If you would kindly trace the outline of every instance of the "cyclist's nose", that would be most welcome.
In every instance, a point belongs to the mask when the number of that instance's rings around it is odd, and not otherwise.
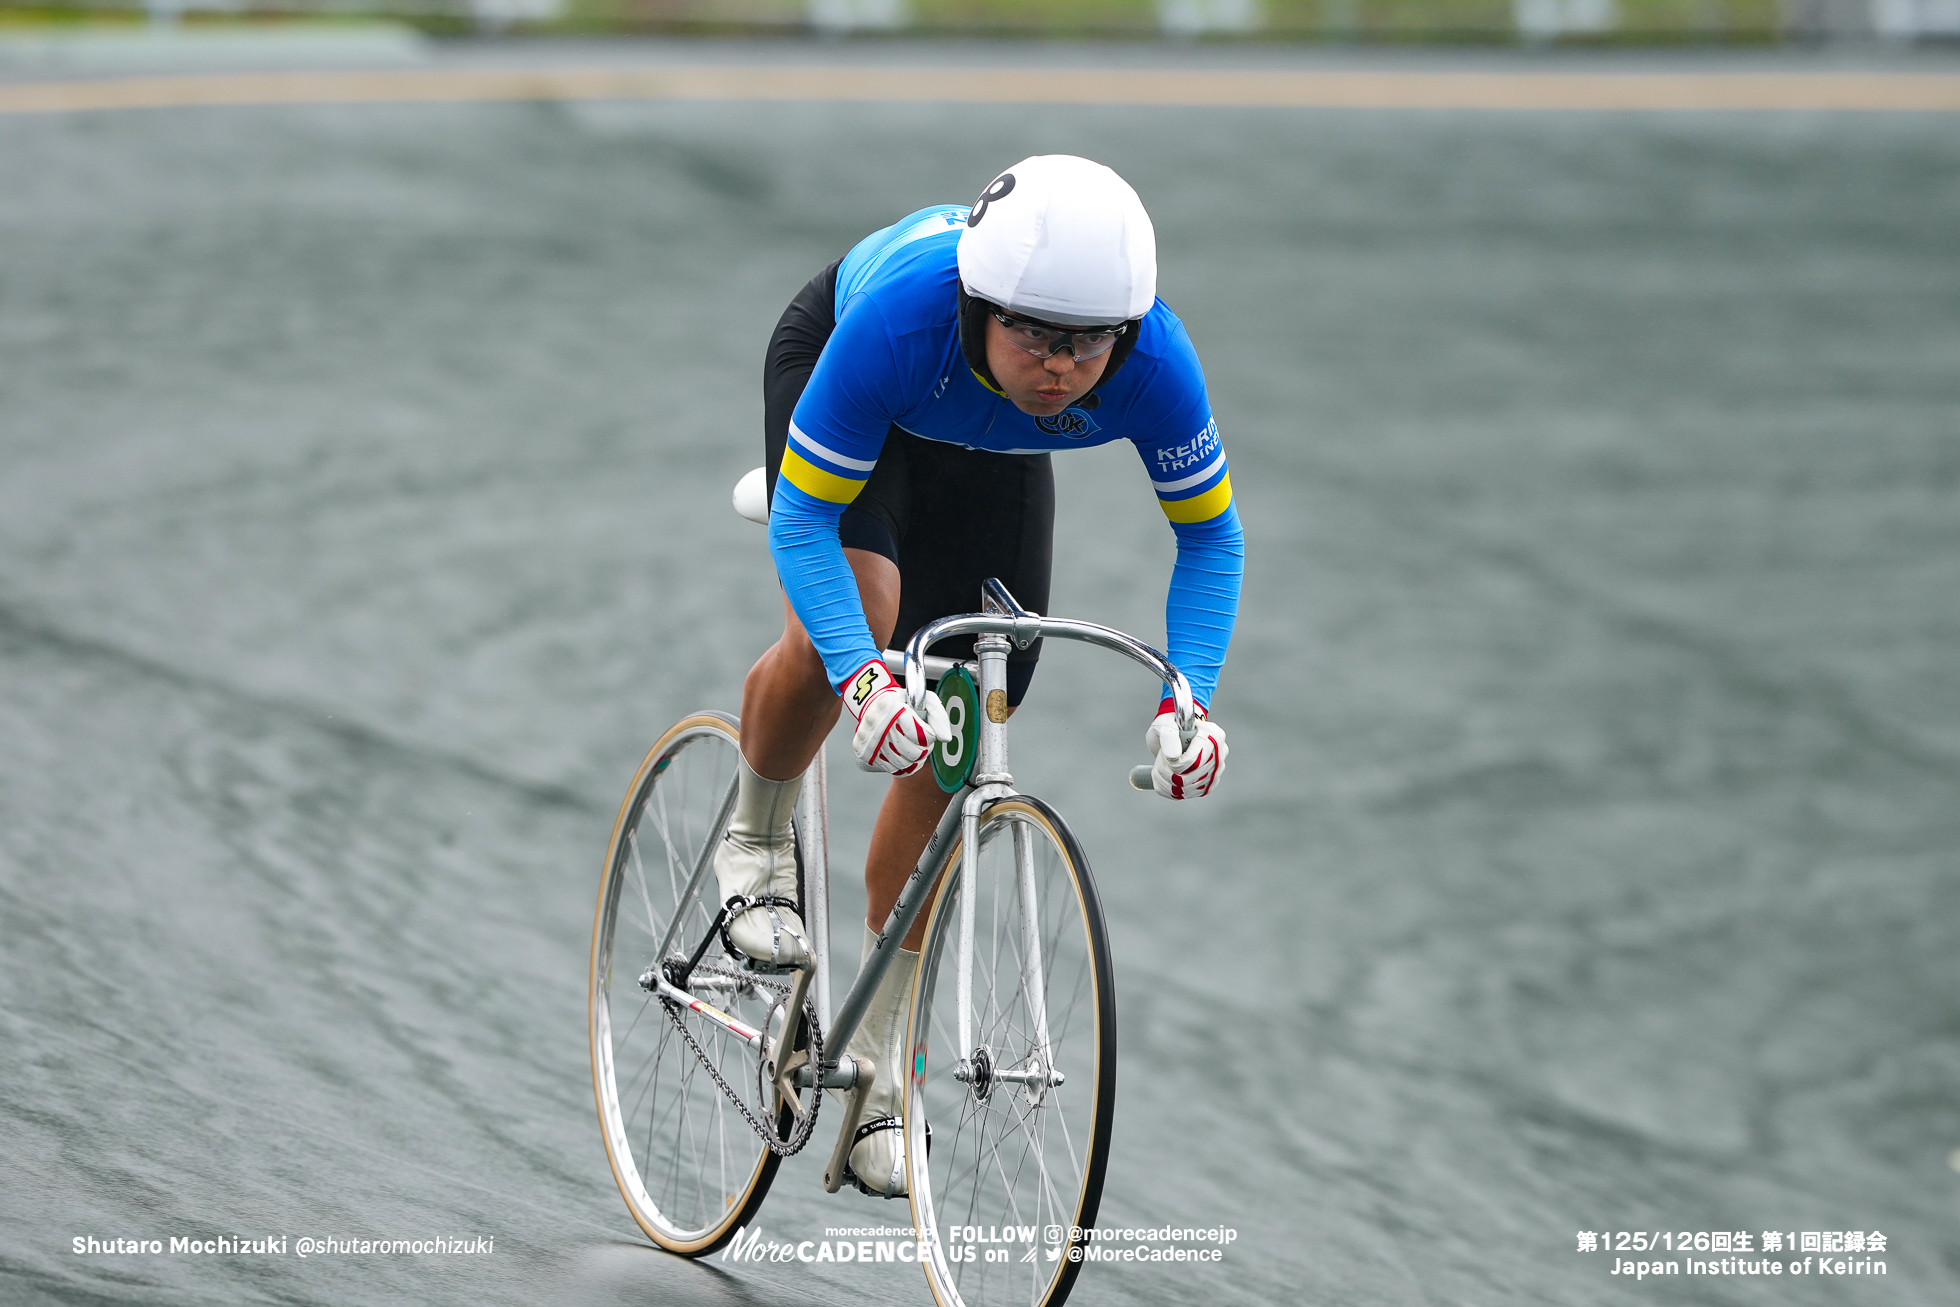
[[[1044,367],[1058,376],[1065,375],[1074,369],[1076,364],[1072,348],[1065,350],[1058,350],[1043,359]]]

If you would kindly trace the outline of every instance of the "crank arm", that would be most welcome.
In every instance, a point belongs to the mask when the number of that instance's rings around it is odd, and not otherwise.
[[[805,967],[798,971],[788,998],[781,1032],[772,1045],[764,1051],[764,1071],[780,1102],[787,1104],[799,1119],[808,1112],[796,1097],[796,1072],[811,1061],[808,1049],[797,1049],[796,1045],[806,1026],[804,1004],[814,972],[813,968]]]
[[[844,1116],[833,1152],[824,1173],[823,1181],[826,1192],[837,1193],[843,1185],[849,1157],[874,1075],[874,1065],[867,1059],[845,1058],[839,1060],[855,1063],[855,1084],[845,1098]]]

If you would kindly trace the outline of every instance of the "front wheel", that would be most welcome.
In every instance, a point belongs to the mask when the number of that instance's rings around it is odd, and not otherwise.
[[[905,1121],[908,1182],[926,1276],[940,1307],[1059,1307],[1073,1286],[1082,1240],[1072,1232],[1093,1225],[1101,1196],[1114,1104],[1116,1051],[1112,964],[1099,900],[1083,851],[1060,817],[1042,801],[1019,795],[993,804],[981,817],[971,883],[964,868],[964,839],[952,849],[928,923],[911,1019]]]

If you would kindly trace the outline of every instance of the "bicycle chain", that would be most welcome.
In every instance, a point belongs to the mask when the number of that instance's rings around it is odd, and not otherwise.
[[[774,1129],[765,1125],[726,1081],[713,1061],[693,1036],[681,1014],[681,1004],[662,996],[661,1004],[682,1037],[718,1087],[770,1150],[785,1158],[801,1151],[813,1133],[823,1094],[820,1089],[813,1089],[809,1110],[787,1140],[779,1139]],[[787,1001],[791,987],[763,980],[751,974],[738,973],[715,967],[701,967],[696,970],[728,976],[777,993],[777,998],[770,1008],[770,1016]],[[813,1004],[806,1000],[804,1018],[807,1024],[809,1049],[813,1068],[822,1066],[823,1043]],[[766,1038],[769,1021],[766,1016],[762,1026]]]

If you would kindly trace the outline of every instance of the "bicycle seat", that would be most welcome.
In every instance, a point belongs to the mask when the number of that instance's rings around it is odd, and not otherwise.
[[[743,476],[734,486],[732,494],[733,507],[738,514],[749,521],[766,525],[769,515],[765,467],[757,467]]]

